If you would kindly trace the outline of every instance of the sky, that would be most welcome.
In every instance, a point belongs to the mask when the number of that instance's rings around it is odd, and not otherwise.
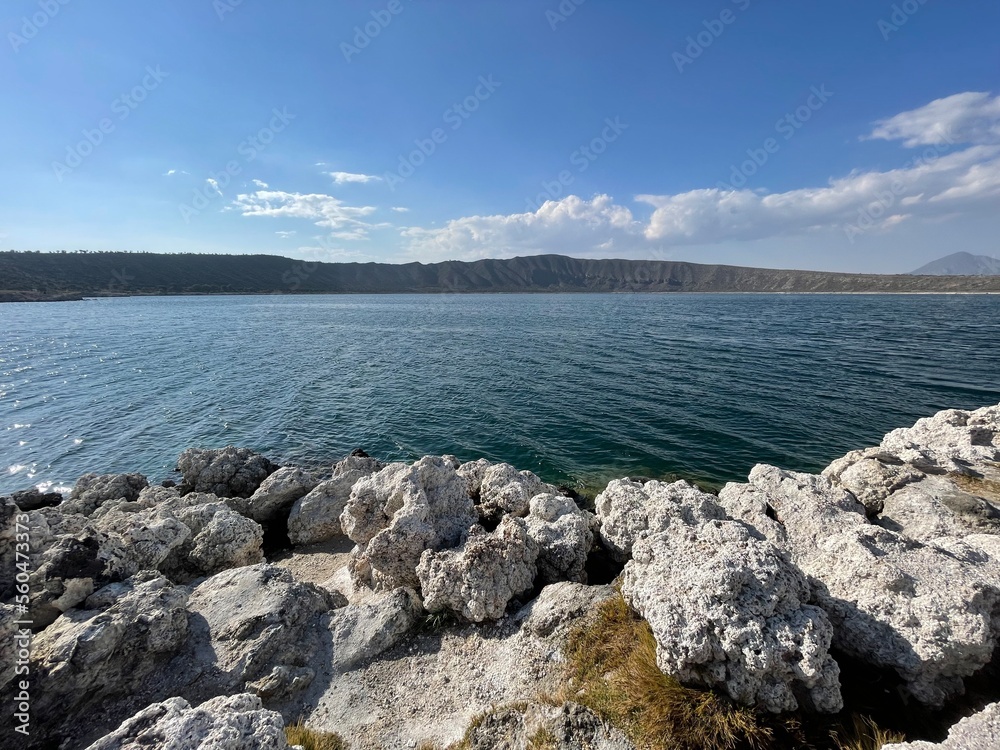
[[[554,253],[591,258],[637,258],[837,271],[906,272],[954,251],[1000,256],[1000,8],[997,2],[691,0],[681,3],[598,0],[295,0],[146,0],[140,1],[4,0],[0,17],[0,247],[27,250],[261,253],[324,261],[432,262]]]

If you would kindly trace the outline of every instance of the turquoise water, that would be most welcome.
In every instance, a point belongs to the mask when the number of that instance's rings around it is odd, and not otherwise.
[[[328,464],[357,446],[388,460],[446,453],[509,462],[552,481],[590,487],[615,476],[678,474],[712,482],[741,479],[757,461],[815,471],[849,450],[877,443],[885,431],[948,407],[973,408],[1000,401],[1000,296],[563,295],[402,295],[122,298],[66,303],[0,305],[0,492],[32,486],[64,488],[85,472],[140,471],[157,480],[169,477],[177,455],[188,446],[246,445],[281,461]]]

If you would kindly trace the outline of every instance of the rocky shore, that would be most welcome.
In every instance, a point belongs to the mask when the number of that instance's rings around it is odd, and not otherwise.
[[[908,737],[886,748],[998,748],[1000,738],[1000,404],[971,412],[948,410],[886,435],[879,446],[849,453],[815,476],[758,464],[744,483],[727,485],[716,497],[683,482],[614,480],[590,503],[506,464],[428,456],[412,464],[384,463],[357,450],[321,474],[275,463],[245,448],[189,449],[178,458],[178,480],[153,487],[141,474],[85,475],[66,498],[31,491],[0,499],[0,694],[5,709],[2,747],[116,750],[159,747],[279,749],[289,746],[285,728],[297,722],[320,732],[336,732],[350,748],[565,748],[629,749],[644,746],[635,722],[619,720],[570,676],[569,642],[617,602],[655,641],[655,666],[667,677],[763,722],[824,726],[861,714]]]

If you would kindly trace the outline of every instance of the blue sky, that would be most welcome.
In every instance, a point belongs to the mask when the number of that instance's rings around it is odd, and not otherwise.
[[[632,257],[832,270],[904,272],[958,249],[1000,256],[1000,5],[983,2],[839,0],[835,3],[722,0],[674,3],[597,0],[392,0],[344,2],[247,0],[146,0],[136,3],[71,0],[8,0],[3,4],[0,46],[0,246],[19,249],[263,253],[322,260],[434,261],[556,252],[579,257]]]

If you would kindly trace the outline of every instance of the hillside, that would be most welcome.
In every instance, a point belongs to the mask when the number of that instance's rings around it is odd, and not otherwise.
[[[958,252],[927,264],[911,273],[915,275],[962,275],[967,276],[1000,275],[1000,259],[982,255],[976,255],[966,252]]]
[[[16,298],[18,293],[30,292],[39,297],[61,294],[87,295],[229,293],[382,293],[551,292],[914,292],[1000,291],[1000,277],[875,275],[763,269],[669,261],[631,260],[584,260],[555,255],[530,256],[506,260],[452,261],[432,264],[310,263],[276,256],[128,253],[30,253],[0,252],[0,298]]]

